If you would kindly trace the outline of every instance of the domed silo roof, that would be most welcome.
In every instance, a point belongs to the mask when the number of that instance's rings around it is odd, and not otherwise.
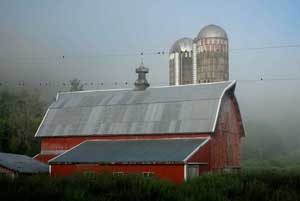
[[[197,39],[204,38],[223,38],[227,39],[227,35],[224,29],[219,26],[211,24],[212,25],[208,25],[201,29],[197,37]]]
[[[189,38],[186,37],[182,38],[176,41],[172,46],[170,50],[170,53],[178,52],[191,51],[192,51],[193,47],[193,40],[190,38]]]

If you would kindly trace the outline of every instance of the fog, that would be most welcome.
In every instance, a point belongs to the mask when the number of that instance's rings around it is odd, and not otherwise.
[[[236,94],[240,107],[246,130],[245,144],[251,151],[259,150],[261,146],[269,146],[275,149],[281,143],[278,156],[300,153],[300,135],[298,127],[300,120],[300,109],[298,105],[300,101],[299,89],[300,79],[300,47],[261,48],[271,46],[300,45],[300,28],[299,13],[300,5],[299,1],[287,1],[281,2],[253,0],[250,5],[245,1],[229,1],[225,5],[224,1],[192,1],[188,2],[178,1],[100,1],[93,0],[87,1],[24,1],[2,0],[0,6],[0,90],[8,89],[12,90],[33,89],[41,93],[50,102],[57,92],[68,90],[68,80],[75,78],[81,79],[85,89],[102,89],[131,87],[136,78],[135,69],[143,59],[146,67],[150,69],[148,80],[151,86],[157,86],[168,85],[168,50],[175,41],[182,37],[195,37],[203,26],[210,24],[217,24],[225,29],[229,37],[230,52],[229,56],[230,80],[237,80]],[[250,158],[256,156],[250,154],[246,155]],[[267,135],[267,139],[260,135]]]

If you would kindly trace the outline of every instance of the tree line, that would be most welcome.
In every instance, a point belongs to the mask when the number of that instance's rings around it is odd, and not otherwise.
[[[44,112],[47,104],[40,100],[39,96],[37,94],[31,93],[25,91],[18,93],[13,93],[8,91],[4,91],[0,93],[0,152],[6,152],[17,153],[22,154],[33,155],[37,153],[39,149],[39,140],[33,137],[41,121]]]
[[[3,90],[5,91],[0,92],[0,152],[16,153],[20,154],[24,154],[32,156],[39,153],[40,145],[39,139],[33,137],[38,128],[45,112],[50,103],[51,102],[43,101],[38,93],[34,92],[23,91],[19,92],[12,92],[8,90]],[[69,81],[70,83],[70,91],[76,91],[83,90],[83,86],[79,79],[73,79]]]

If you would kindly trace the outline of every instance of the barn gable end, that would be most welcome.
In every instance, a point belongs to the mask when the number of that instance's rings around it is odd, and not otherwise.
[[[245,136],[244,129],[238,105],[235,97],[233,93],[230,91],[224,95],[221,106],[220,110],[220,114],[217,121],[217,126],[214,134],[210,143],[210,169],[214,170],[225,169],[231,169],[240,168],[240,138]]]

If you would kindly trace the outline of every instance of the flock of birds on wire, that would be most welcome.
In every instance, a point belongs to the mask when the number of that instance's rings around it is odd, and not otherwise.
[[[253,50],[275,49],[288,48],[300,48],[300,47],[299,43],[295,45],[285,45],[267,46],[263,47],[243,48],[239,48],[231,49],[231,51]],[[108,56],[131,56],[158,55],[167,55],[165,51],[158,51],[156,52],[143,52],[132,54],[108,54],[95,56],[93,57]],[[98,82],[82,82],[83,86],[103,86],[107,85],[112,86],[112,85],[116,86],[121,85],[126,86],[131,85],[134,83],[124,82],[114,82],[110,83]],[[262,77],[258,79],[246,80],[237,80],[240,81],[250,82],[265,81],[296,81],[300,80],[300,78],[278,78],[266,79]],[[38,86],[43,87],[59,86],[66,87],[71,85],[70,82],[53,82],[46,81],[38,83]],[[0,80],[0,87],[6,86],[10,86],[15,85],[13,86],[23,87],[27,85],[24,81],[20,81],[16,83],[12,84],[7,82],[1,82]],[[74,57],[70,56],[63,55],[58,57],[61,59],[65,59],[72,58]],[[34,60],[39,58],[27,58],[25,59],[30,59]],[[151,83],[154,84],[167,84],[165,83]],[[16,59],[18,58],[13,58]]]
[[[24,81],[20,81],[15,83],[9,82],[0,82],[0,87],[11,86],[22,87],[29,86],[33,86],[33,85],[41,87],[67,87],[71,86],[70,80],[69,82],[62,82],[56,81],[50,82],[48,81],[44,82],[40,82],[37,84],[27,83]],[[134,84],[134,82],[107,82],[95,82],[91,81],[93,82],[82,82],[81,85],[89,87],[95,87],[114,86],[130,86]],[[269,79],[261,77],[260,79],[236,80],[239,82],[258,82],[277,81],[300,81],[300,78],[277,78]],[[168,83],[164,82],[159,83],[155,82],[154,81],[153,85],[162,85],[160,84],[168,85]]]

